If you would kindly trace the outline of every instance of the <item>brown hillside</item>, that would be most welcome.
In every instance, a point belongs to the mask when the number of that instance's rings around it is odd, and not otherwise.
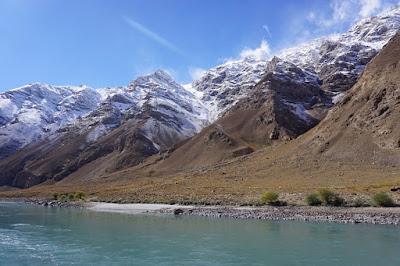
[[[160,166],[162,169],[179,170],[194,168],[209,165],[250,153],[258,149],[271,145],[278,140],[288,140],[293,139],[315,126],[324,115],[331,102],[316,82],[299,82],[305,75],[302,70],[287,62],[286,63],[275,57],[267,67],[267,72],[261,81],[254,87],[251,95],[240,101],[221,118],[175,150]],[[301,106],[306,110],[303,118],[296,114],[294,106]]]
[[[268,90],[273,95],[267,96],[265,101],[258,98],[249,99],[249,104],[241,104],[217,122],[173,151],[163,156],[154,156],[137,166],[111,173],[97,174],[97,169],[108,163],[108,155],[86,165],[56,184],[45,183],[25,190],[2,192],[2,196],[47,196],[54,192],[84,191],[96,199],[117,201],[154,202],[223,203],[227,204],[244,203],[254,203],[262,192],[269,191],[282,192],[283,198],[299,202],[304,200],[304,194],[322,187],[327,187],[346,195],[347,199],[368,195],[377,191],[390,191],[391,187],[400,185],[400,34],[397,34],[369,64],[360,79],[347,95],[316,127],[294,140],[277,142],[273,145],[264,145],[271,141],[271,129],[279,129],[279,138],[292,137],[291,132],[301,135],[301,130],[293,131],[293,124],[287,125],[274,114],[270,123],[266,120],[258,119],[263,112],[273,115],[281,98],[287,95],[281,91]],[[265,147],[245,156],[238,156],[258,147],[259,144]],[[399,199],[400,195],[393,191],[392,196]],[[319,104],[314,104],[316,114]],[[261,93],[261,89],[254,91]]]
[[[400,33],[398,33],[368,65],[362,76],[346,96],[328,115],[320,124],[304,136],[304,147],[312,146],[315,153],[320,153],[329,158],[344,160],[357,161],[374,164],[400,165]]]

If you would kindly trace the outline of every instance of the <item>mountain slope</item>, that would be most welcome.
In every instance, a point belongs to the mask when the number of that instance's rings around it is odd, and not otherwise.
[[[349,93],[329,114],[323,122],[305,136],[306,141],[305,145],[312,145],[319,152],[332,158],[351,160],[359,160],[369,163],[381,163],[395,165],[400,165],[400,34],[398,33],[368,65],[362,76]]]
[[[370,197],[373,193],[390,190],[392,186],[399,186],[400,166],[399,130],[400,84],[400,35],[396,35],[367,66],[362,76],[349,92],[348,96],[342,99],[317,126],[293,141],[276,143],[249,154],[235,158],[219,151],[223,149],[232,151],[245,143],[236,141],[236,134],[241,129],[235,130],[221,129],[218,124],[211,125],[180,147],[165,160],[149,164],[142,168],[132,168],[110,175],[107,184],[111,184],[110,189],[102,189],[105,183],[99,181],[99,186],[92,190],[101,198],[107,199],[120,198],[135,202],[139,201],[176,202],[222,204],[253,204],[259,200],[259,195],[266,191],[278,191],[283,199],[303,204],[305,195],[322,187],[332,189],[353,200],[364,197]],[[66,179],[63,185],[64,190],[82,183]],[[234,120],[243,123],[240,116],[226,123],[233,125]],[[391,193],[394,198],[400,199],[398,193]],[[221,125],[225,122],[224,117],[218,120]],[[31,193],[41,193],[39,189]]]
[[[400,8],[397,7],[372,17],[361,20],[353,26],[346,32],[342,34],[324,37],[320,38],[308,43],[282,51],[278,56],[287,61],[289,61],[306,70],[317,74],[323,82],[322,87],[325,90],[335,92],[342,92],[350,89],[362,72],[366,65],[395,34],[400,28]]]
[[[94,90],[72,90],[71,96],[73,100],[65,102],[61,96],[49,96],[50,92],[36,97],[40,102],[30,98],[28,93],[21,106],[13,107],[10,98],[3,95],[0,133],[5,132],[1,149],[6,158],[0,161],[0,185],[27,187],[50,180],[58,181],[72,175],[87,181],[89,177],[100,178],[129,167],[148,164],[152,160],[159,160],[157,167],[175,172],[215,164],[265,148],[270,148],[300,136],[315,126],[338,101],[342,104],[350,87],[355,83],[369,61],[400,27],[400,9],[394,9],[386,13],[360,22],[344,34],[321,39],[283,52],[268,62],[249,58],[230,62],[209,70],[187,90],[175,82],[163,71],[139,78],[126,87]],[[317,152],[322,151],[332,143],[332,137],[322,136]],[[24,113],[35,114],[36,110],[40,110],[40,119],[24,119]],[[15,134],[22,127],[23,132],[36,133],[21,144],[25,134]],[[52,104],[46,117],[42,111],[49,100]],[[379,113],[385,114],[389,107],[383,106]],[[62,117],[53,116],[60,107]],[[28,105],[29,112],[17,113]],[[313,145],[319,141],[313,139],[308,144]],[[51,124],[51,130],[46,129],[47,124]],[[215,122],[202,131],[210,122]],[[47,91],[56,90],[50,86]],[[396,126],[391,126],[387,134]],[[21,149],[10,157],[17,149]]]
[[[224,115],[213,124],[172,152],[162,165],[167,168],[176,167],[180,169],[200,166],[219,162],[223,160],[251,153],[255,150],[267,145],[271,145],[274,140],[289,140],[297,137],[316,125],[321,118],[332,105],[330,98],[320,87],[318,76],[302,70],[291,63],[283,61],[275,57],[266,67],[266,72],[259,83],[255,86],[247,97],[238,101],[236,105],[226,111]]]
[[[397,8],[368,19],[363,20],[356,24],[347,32],[340,35],[323,38],[311,42],[282,52],[267,63],[249,59],[231,62],[206,72],[203,78],[193,83],[193,87],[208,93],[202,95],[206,103],[221,107],[212,116],[218,119],[209,127],[174,151],[163,164],[165,169],[199,167],[253,152],[258,149],[272,144],[274,140],[288,140],[298,137],[319,123],[334,104],[346,95],[346,91],[355,83],[367,64],[390,38],[400,29],[400,9]],[[243,77],[247,76],[258,82],[253,85]],[[235,81],[245,82],[243,86]]]
[[[359,21],[345,33],[320,38],[279,52],[276,56],[283,61],[293,64],[302,70],[318,77],[321,83],[321,89],[329,92],[333,102],[344,95],[344,92],[352,87],[364,69],[366,65],[395,34],[400,28],[400,8],[397,7],[370,18]],[[200,98],[209,111],[209,121],[213,122],[222,116],[240,100],[249,96],[254,87],[266,72],[267,60],[257,60],[249,57],[241,60],[232,60],[206,71],[202,77],[192,83],[192,89],[199,94]]]
[[[87,114],[95,109],[101,101],[101,95],[93,89],[84,86],[78,87],[56,86],[52,86],[45,84],[33,84],[5,92],[0,94],[0,159],[7,157],[26,145],[44,138],[53,134],[60,128]]]
[[[107,162],[102,166],[104,171],[111,171],[140,163],[147,157],[167,149],[177,143],[191,136],[197,132],[207,123],[205,119],[206,111],[200,102],[189,92],[175,82],[164,72],[158,71],[153,74],[138,78],[127,87],[108,92],[109,94],[96,110],[68,125],[60,129],[54,137],[34,143],[0,162],[0,184],[21,187],[28,187],[50,179],[59,180],[87,164],[96,160],[107,156]]]

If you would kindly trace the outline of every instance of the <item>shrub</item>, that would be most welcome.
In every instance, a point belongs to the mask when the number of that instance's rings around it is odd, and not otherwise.
[[[75,197],[75,195],[73,194],[68,194],[67,196],[69,201],[74,201]]]
[[[279,204],[278,197],[279,199],[279,195],[277,193],[273,192],[266,192],[261,195],[261,203],[264,204],[273,205],[277,205]]]
[[[361,198],[356,198],[358,199],[355,199],[352,205],[354,207],[367,207],[371,205],[365,200]]]
[[[312,206],[318,206],[322,204],[322,202],[318,196],[318,194],[316,193],[311,193],[306,196],[305,200],[307,204],[307,205]]]
[[[75,195],[75,199],[78,200],[84,200],[86,196],[84,192],[76,192]]]
[[[318,192],[320,199],[326,206],[341,206],[345,205],[345,200],[336,194],[332,191],[327,189],[320,189]]]
[[[329,204],[332,206],[338,207],[341,206],[345,206],[346,203],[344,198],[341,197],[335,194],[334,197],[333,201]]]
[[[382,192],[375,194],[372,198],[372,200],[375,206],[383,207],[387,207],[394,206],[394,202],[392,198],[387,193]]]
[[[335,194],[331,191],[327,189],[322,189],[318,190],[319,197],[322,202],[326,205],[330,205],[333,201],[334,200],[334,196]]]
[[[54,200],[58,200],[59,196],[59,194],[57,193],[53,193],[52,197],[53,197]]]
[[[62,195],[58,197],[58,200],[61,202],[67,202],[68,201],[68,197],[64,194],[62,194]]]

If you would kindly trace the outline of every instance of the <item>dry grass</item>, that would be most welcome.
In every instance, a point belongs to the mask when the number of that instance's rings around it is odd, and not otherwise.
[[[89,199],[119,202],[142,202],[214,204],[253,204],[257,202],[261,193],[267,191],[275,191],[281,193],[282,199],[294,204],[304,204],[304,198],[306,194],[319,188],[328,188],[348,198],[353,198],[360,195],[368,196],[380,191],[389,191],[392,186],[400,185],[400,168],[357,164],[353,163],[334,162],[321,158],[317,159],[313,156],[290,155],[292,147],[290,143],[259,151],[249,156],[241,157],[230,161],[196,170],[177,173],[159,172],[155,169],[147,168],[141,170],[136,168],[124,170],[110,175],[88,180],[77,178],[67,178],[61,182],[55,184],[47,183],[24,190],[17,190],[2,192],[0,196],[17,197],[50,197],[54,192],[63,193],[78,191],[83,191],[87,194]],[[391,193],[396,200],[400,200],[399,193]]]

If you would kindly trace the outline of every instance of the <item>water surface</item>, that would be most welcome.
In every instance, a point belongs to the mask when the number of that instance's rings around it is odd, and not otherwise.
[[[85,265],[325,265],[400,265],[400,227],[376,225],[351,225],[320,223],[281,222],[193,217],[154,216],[96,212],[85,210],[73,209],[48,208],[18,203],[10,203],[0,202],[0,265],[68,265],[72,264]]]

